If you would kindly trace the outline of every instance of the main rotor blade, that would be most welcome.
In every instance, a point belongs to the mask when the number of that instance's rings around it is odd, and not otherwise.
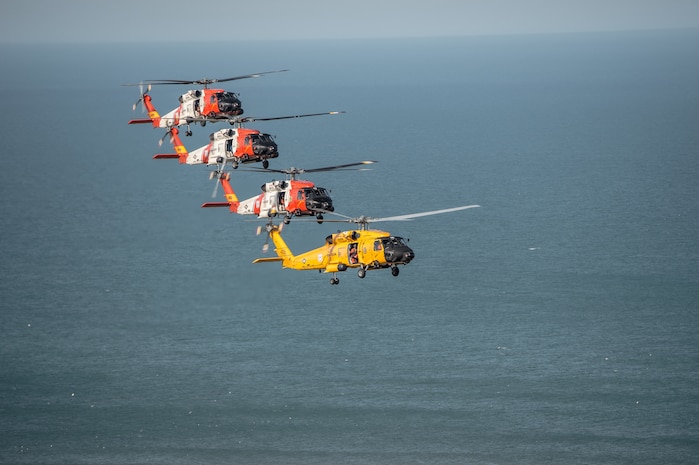
[[[346,168],[363,165],[378,163],[378,161],[361,161],[361,162],[317,168],[305,169],[292,167],[285,169],[277,169],[267,168],[267,169],[255,167],[241,169],[238,171],[243,171],[265,173],[273,172],[290,175],[337,170],[343,170]],[[363,170],[362,168],[357,170]]]
[[[224,82],[249,78],[256,78],[268,74],[289,71],[285,69],[286,70],[277,70],[232,77],[220,79],[210,79],[206,78],[195,80],[181,80],[169,79],[147,80],[143,81],[154,85],[196,85],[194,84],[202,85],[207,85],[220,82]],[[134,84],[124,84],[127,86],[136,85]]]
[[[431,211],[411,214],[394,216],[390,217],[376,218],[369,218],[365,219],[369,222],[390,221],[402,221],[409,220],[414,218],[433,215],[446,213],[458,211],[468,209],[480,207],[480,205],[470,205],[466,206],[463,206]]]
[[[318,168],[314,168],[302,170],[299,171],[309,173],[325,171],[338,170],[351,167],[376,163],[379,161],[367,160],[369,161],[363,161],[355,163],[331,166]]]
[[[286,69],[281,70],[277,70],[258,73],[228,78],[220,79],[216,80],[216,79],[210,81],[211,83],[220,82],[224,82],[248,78],[256,78],[268,74],[283,72],[290,71]]]
[[[235,122],[244,123],[256,121],[267,121],[287,119],[291,119],[307,117],[316,116],[342,114],[346,111],[331,111],[329,112],[316,113],[308,114],[294,115],[275,117],[267,117],[263,118],[251,117],[246,117],[240,118],[235,120]]]

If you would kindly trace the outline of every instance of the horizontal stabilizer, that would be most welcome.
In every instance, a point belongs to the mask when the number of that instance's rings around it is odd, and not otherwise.
[[[276,262],[281,261],[284,259],[280,257],[270,257],[268,258],[261,258],[255,259],[252,263],[272,262]]]
[[[150,118],[144,118],[142,119],[134,119],[129,121],[128,124],[149,124],[153,122]]]
[[[172,153],[174,154],[157,154],[153,156],[153,159],[178,159],[180,155]]]
[[[228,207],[231,205],[227,202],[208,202],[201,205],[201,208],[220,207]]]

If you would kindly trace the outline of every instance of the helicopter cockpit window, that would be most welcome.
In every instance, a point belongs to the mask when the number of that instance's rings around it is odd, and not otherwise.
[[[376,240],[374,243],[374,249],[375,251],[379,251],[382,250],[382,245],[381,240]]]
[[[220,92],[222,93],[217,93],[216,95],[220,101],[226,101],[230,102],[235,101],[235,94],[231,92]]]
[[[304,189],[305,195],[306,193],[307,198],[319,198],[328,197],[328,195],[327,191],[323,188],[319,188],[315,187],[316,188],[312,188]]]
[[[403,238],[399,237],[392,236],[392,237],[381,239],[381,241],[385,249],[388,246],[407,246]]]
[[[299,190],[297,194],[297,200],[303,200],[304,196],[303,191]]]

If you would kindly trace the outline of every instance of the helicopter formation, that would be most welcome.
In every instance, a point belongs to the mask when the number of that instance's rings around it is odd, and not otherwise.
[[[298,270],[315,270],[332,274],[330,285],[339,285],[338,272],[356,269],[358,278],[364,278],[369,270],[390,269],[393,276],[399,276],[399,266],[408,265],[415,257],[415,253],[408,245],[406,239],[388,232],[369,228],[370,223],[390,221],[408,221],[420,217],[454,212],[479,207],[479,205],[467,205],[418,213],[378,218],[362,216],[354,218],[337,213],[328,189],[298,178],[302,174],[341,170],[365,170],[367,166],[378,162],[372,160],[308,169],[295,168],[271,169],[268,161],[279,157],[278,145],[271,135],[258,130],[245,128],[245,123],[340,114],[345,112],[338,111],[260,118],[240,116],[244,113],[238,94],[222,89],[208,88],[212,84],[257,77],[289,70],[278,70],[219,79],[179,80],[149,80],[125,86],[139,86],[139,98],[133,106],[134,111],[141,104],[149,117],[129,120],[128,124],[148,124],[167,131],[158,144],[169,139],[175,153],[154,154],[153,159],[177,159],[180,164],[214,166],[209,179],[216,179],[215,194],[220,184],[226,201],[205,202],[201,208],[223,207],[238,215],[253,215],[258,219],[266,220],[265,226],[258,227],[258,236],[264,229],[267,237],[262,250],[267,252],[270,238],[274,245],[276,256],[256,259],[251,263],[281,262],[283,268]],[[295,217],[308,217],[318,222],[342,222],[356,224],[357,228],[328,235],[321,247],[296,255],[293,254],[280,233]],[[239,199],[231,184],[232,170],[262,173],[283,173],[286,179],[266,182],[261,186],[261,193],[243,200]],[[162,116],[155,108],[150,92],[154,85],[190,85],[203,87],[187,91],[179,96],[179,106]],[[226,122],[234,127],[221,129],[210,134],[209,143],[189,152],[179,136],[181,126],[186,126],[185,136],[193,136],[191,125]],[[238,169],[240,165],[255,163],[262,165]],[[328,219],[324,215],[333,215],[339,218]]]

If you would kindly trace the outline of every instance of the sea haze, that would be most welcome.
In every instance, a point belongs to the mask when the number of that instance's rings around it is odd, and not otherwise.
[[[601,464],[692,464],[699,454],[699,351],[695,344],[699,325],[699,162],[699,31],[405,40],[251,42],[188,44],[3,46],[0,203],[0,462],[11,464],[328,464]],[[387,216],[472,204],[482,208],[376,226],[409,239],[417,258],[396,277],[385,271],[339,273],[340,285],[330,286],[330,275],[281,269],[279,264],[251,264],[264,253],[254,223],[220,209],[200,209],[215,189],[207,168],[151,159],[165,131],[128,124],[139,88],[121,85],[144,80],[218,78],[279,69],[290,71],[226,84],[225,89],[239,92],[247,116],[265,117],[341,110],[341,115],[257,123],[253,127],[275,135],[282,154],[270,166],[311,168],[374,159],[371,171],[317,173],[307,178],[331,190],[337,212],[347,215]],[[347,225],[292,222],[282,233],[295,253],[322,245],[325,236]],[[240,198],[255,196],[263,183],[281,176],[237,171],[231,180]],[[164,115],[188,87],[162,86],[151,89],[154,104]],[[191,150],[207,143],[209,133],[225,126],[208,125],[183,140]]]

